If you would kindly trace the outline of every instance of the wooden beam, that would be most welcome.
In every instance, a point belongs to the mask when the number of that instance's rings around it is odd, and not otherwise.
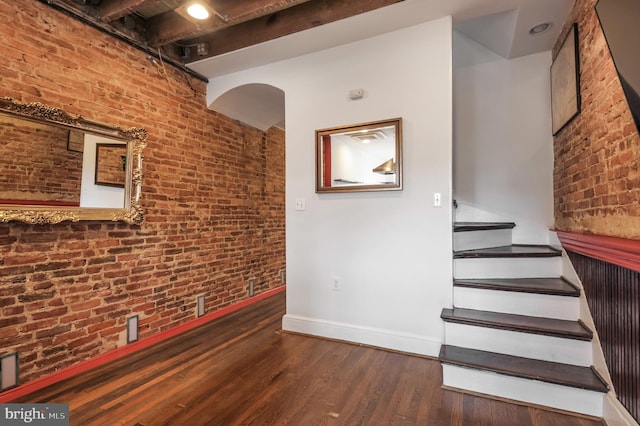
[[[106,22],[110,22],[134,13],[139,8],[147,4],[155,2],[157,0],[103,0],[97,11],[100,19]]]
[[[207,20],[201,21],[190,18],[186,13],[184,6],[153,18],[148,21],[147,30],[147,41],[152,46],[162,46],[182,39],[195,37],[210,33],[276,12],[310,1],[311,0],[250,0],[241,2],[220,1],[209,4],[216,14]]]
[[[208,54],[198,59],[219,55],[297,32],[312,28],[403,1],[404,0],[323,0],[309,2],[266,16],[227,28],[189,41],[195,43],[206,43],[208,47]]]

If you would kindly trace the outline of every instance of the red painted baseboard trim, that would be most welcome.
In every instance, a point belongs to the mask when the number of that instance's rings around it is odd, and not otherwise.
[[[638,272],[640,272],[640,240],[634,240],[612,237],[582,234],[560,231],[556,231],[559,239],[563,247],[567,250]]]
[[[18,200],[0,199],[0,204],[8,205],[12,205],[35,206],[33,207],[42,206],[78,207],[80,206],[79,202],[54,201],[38,200]]]
[[[59,371],[8,390],[0,394],[0,403],[6,403],[76,375],[120,358],[185,332],[216,319],[229,314],[257,302],[286,291],[286,285],[283,285],[213,312],[168,330],[126,345]]]

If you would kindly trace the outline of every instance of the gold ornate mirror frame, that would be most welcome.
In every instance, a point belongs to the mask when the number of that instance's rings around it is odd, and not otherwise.
[[[110,208],[71,206],[59,206],[31,204],[17,205],[0,202],[0,223],[14,221],[32,224],[53,224],[65,221],[96,220],[122,221],[131,224],[140,224],[144,219],[144,213],[140,204],[141,188],[143,178],[142,161],[142,152],[146,145],[147,135],[146,130],[139,128],[123,129],[89,121],[79,116],[72,116],[60,109],[37,103],[21,103],[11,98],[5,97],[0,97],[0,115],[12,117],[16,119],[47,124],[86,134],[101,136],[126,142],[127,149],[126,166],[126,179],[124,191],[124,208]],[[0,140],[0,144],[9,142]]]

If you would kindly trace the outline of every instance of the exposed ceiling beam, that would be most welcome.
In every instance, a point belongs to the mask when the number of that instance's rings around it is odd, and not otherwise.
[[[208,43],[208,54],[197,59],[215,56],[308,29],[403,1],[404,0],[323,0],[309,2],[266,16],[248,21],[241,24],[219,30],[212,33],[189,41],[193,43]]]
[[[218,1],[210,5],[217,14],[205,21],[198,21],[187,16],[184,10],[184,6],[173,11],[160,15],[149,20],[147,28],[147,41],[152,46],[162,46],[186,38],[191,38],[210,33],[266,15],[286,9],[310,1],[308,0],[253,0],[240,2],[236,1]]]
[[[81,7],[70,0],[37,0],[78,20],[83,23],[113,36],[146,53],[153,57],[161,59],[173,66],[203,81],[207,81],[206,77],[203,76],[186,67],[180,58],[176,48],[172,49],[171,55],[167,55],[163,58],[160,57],[160,53],[156,48],[151,48],[133,31],[126,33],[110,24],[96,18],[95,8],[87,6]]]
[[[152,3],[156,0],[103,0],[101,4],[97,9],[99,18],[106,22],[110,22],[134,13],[139,8],[147,4]]]

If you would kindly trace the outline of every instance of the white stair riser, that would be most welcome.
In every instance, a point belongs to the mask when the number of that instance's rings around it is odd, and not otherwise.
[[[455,323],[445,322],[445,331],[447,345],[463,347],[473,349],[547,361],[578,365],[587,367],[592,365],[592,359],[591,342],[571,339],[483,327]]]
[[[454,251],[468,250],[484,248],[507,246],[512,244],[512,234],[511,229],[498,229],[496,230],[482,230],[474,231],[454,232],[453,236],[453,247]]]
[[[533,277],[544,278],[551,278],[561,276],[562,270],[561,257],[549,257],[547,258],[466,258],[454,259],[454,277],[458,279],[463,279],[504,278],[529,278]]]
[[[447,387],[535,404],[597,417],[602,417],[603,411],[604,394],[588,390],[574,388],[533,380],[525,379],[473,369],[460,367],[448,364],[443,364],[443,385]]]
[[[580,302],[578,297],[573,297],[528,293],[490,290],[455,286],[453,296],[454,306],[458,308],[472,309],[486,311],[569,320],[578,320],[580,316]]]

